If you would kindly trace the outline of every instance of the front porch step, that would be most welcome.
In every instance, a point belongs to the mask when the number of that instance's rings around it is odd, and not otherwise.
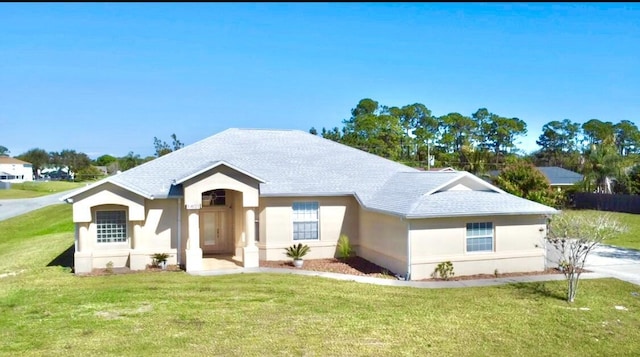
[[[228,256],[212,257],[203,257],[202,262],[202,271],[215,270],[238,269],[242,268],[242,263],[239,261],[232,258],[234,257]]]

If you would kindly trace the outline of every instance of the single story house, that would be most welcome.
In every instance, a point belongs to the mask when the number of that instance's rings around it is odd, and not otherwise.
[[[549,181],[551,187],[559,191],[565,188],[570,187],[577,183],[581,182],[583,179],[583,175],[567,169],[560,167],[536,167]]]
[[[0,156],[0,181],[18,183],[26,181],[33,181],[33,168],[31,163],[7,156]]]
[[[546,177],[549,182],[550,187],[559,191],[567,188],[572,186],[577,183],[581,182],[583,179],[583,175],[560,167],[536,167],[536,169],[542,173]],[[487,181],[492,181],[492,179],[500,174],[500,170],[492,170],[487,173]]]
[[[461,171],[428,172],[418,170],[302,131],[288,130],[230,129],[136,167],[77,190],[61,198],[72,205],[75,226],[75,273],[85,273],[113,262],[113,267],[128,267],[134,270],[145,269],[153,253],[170,253],[170,264],[180,264],[189,272],[209,269],[211,260],[222,259],[232,260],[245,267],[258,267],[260,260],[287,260],[284,249],[301,241],[312,248],[306,259],[335,257],[339,235],[347,235],[358,255],[409,279],[429,278],[439,262],[452,261],[456,275],[503,272],[541,271],[545,266],[544,240],[548,215],[558,213],[555,209],[511,195],[467,172]]]

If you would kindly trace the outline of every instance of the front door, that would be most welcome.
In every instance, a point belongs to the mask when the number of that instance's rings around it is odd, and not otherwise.
[[[201,235],[201,245],[204,254],[217,254],[230,253],[233,251],[232,240],[230,236],[228,227],[227,214],[226,210],[203,210],[200,215],[202,224]]]

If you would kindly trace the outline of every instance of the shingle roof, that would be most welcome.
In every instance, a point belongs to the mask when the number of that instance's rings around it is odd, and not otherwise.
[[[551,185],[571,185],[578,182],[582,181],[583,177],[581,174],[559,167],[536,167],[540,172],[547,177]]]
[[[26,164],[31,165],[31,163],[27,162],[14,158],[7,156],[0,156],[0,164],[22,164],[22,165]]]
[[[65,197],[69,198],[105,182],[111,182],[148,198],[163,198],[172,197],[174,191],[180,194],[181,190],[172,189],[172,184],[179,184],[185,180],[218,165],[226,165],[253,177],[260,182],[260,196],[271,196],[354,195],[365,208],[386,212],[405,217],[428,217],[448,210],[457,215],[471,214],[480,208],[491,214],[491,210],[479,204],[471,203],[461,208],[447,208],[448,202],[438,201],[436,194],[426,196],[436,197],[430,200],[424,196],[446,183],[470,174],[466,172],[424,172],[302,131],[290,130],[229,129],[114,176],[105,179]],[[531,201],[513,197],[510,207],[513,214],[532,211]],[[554,209],[538,204],[534,213],[554,213]],[[501,191],[495,197],[506,197],[502,191],[488,184],[487,189]],[[498,203],[495,207],[495,213],[504,212]],[[430,201],[441,207],[431,207]]]

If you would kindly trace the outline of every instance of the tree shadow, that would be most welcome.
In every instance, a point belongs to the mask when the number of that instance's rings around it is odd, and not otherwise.
[[[531,295],[540,297],[549,298],[565,301],[566,299],[564,292],[556,291],[549,289],[545,282],[530,282],[526,283],[522,282],[514,283],[508,285],[516,288],[519,293],[525,295]]]
[[[49,267],[54,266],[59,266],[69,268],[73,270],[74,264],[74,257],[75,245],[73,244],[46,265]]]
[[[640,250],[630,249],[626,249],[628,248],[623,249],[611,246],[603,246],[601,250],[597,250],[591,253],[597,256],[611,258],[624,259],[635,260],[640,261]]]

